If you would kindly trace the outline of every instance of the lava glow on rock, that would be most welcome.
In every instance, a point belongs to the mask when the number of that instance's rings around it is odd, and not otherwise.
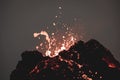
[[[22,60],[18,62],[18,63],[15,70],[13,70],[10,76],[10,80],[120,80],[120,76],[117,74],[120,74],[120,64],[114,57],[108,49],[107,49],[97,41],[92,39],[87,42],[79,41],[72,46],[71,46],[69,50],[65,50],[59,53],[59,55],[52,57],[53,58],[46,56],[44,57],[41,52],[35,51],[26,51],[21,54]]]

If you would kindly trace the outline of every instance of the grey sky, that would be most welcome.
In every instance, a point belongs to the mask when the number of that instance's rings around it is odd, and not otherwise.
[[[21,58],[20,56],[23,51],[28,50],[33,50],[35,46],[36,42],[36,41],[32,36],[34,32],[38,32],[42,29],[44,24],[49,24],[57,12],[58,0],[1,0],[0,3],[0,52],[1,53],[0,60],[1,65],[0,68],[0,79],[3,80],[9,80],[9,76],[11,71],[14,69],[17,64],[17,63]],[[81,22],[80,22],[83,26],[85,30],[86,36],[86,40],[93,38],[99,41],[100,42],[112,52],[116,59],[120,61],[120,21],[120,11],[119,7],[120,1],[118,0],[62,0],[63,2],[63,12],[64,10],[63,16],[63,20],[68,23],[70,23],[75,17],[80,19]],[[79,27],[77,31],[81,31]]]

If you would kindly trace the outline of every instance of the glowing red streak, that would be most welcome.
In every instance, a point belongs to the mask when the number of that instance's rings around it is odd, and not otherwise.
[[[111,68],[116,68],[116,65],[112,63],[110,63],[107,65]]]
[[[116,68],[116,65],[110,61],[110,60],[106,58],[102,58],[102,60],[104,60],[108,65],[108,67],[112,68]]]

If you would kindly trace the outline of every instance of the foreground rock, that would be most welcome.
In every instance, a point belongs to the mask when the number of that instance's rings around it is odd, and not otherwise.
[[[109,50],[105,48],[97,41],[92,39],[92,40],[89,41],[85,43],[86,42],[80,41],[78,42],[74,45],[67,51],[63,51],[59,53],[59,55],[53,58],[47,57],[43,57],[41,52],[35,51],[26,51],[22,53],[22,60],[18,62],[18,63],[15,70],[13,71],[12,72],[10,76],[10,80],[120,80],[120,63],[117,61],[115,59]]]

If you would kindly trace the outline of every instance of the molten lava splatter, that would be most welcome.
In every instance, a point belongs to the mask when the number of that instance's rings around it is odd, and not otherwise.
[[[69,33],[65,36],[62,36],[61,39],[60,43],[58,39],[57,41],[57,37],[56,39],[54,34],[53,32],[51,36],[53,37],[50,37],[46,31],[42,31],[39,33],[34,33],[33,35],[35,38],[40,36],[41,35],[45,36],[45,38],[46,42],[45,40],[42,44],[41,42],[38,47],[37,45],[36,48],[39,52],[41,48],[44,47],[45,47],[46,51],[45,52],[45,56],[54,57],[58,55],[58,53],[64,50],[68,50],[72,45],[74,45],[77,39],[78,38],[74,37],[73,33]],[[46,45],[42,45],[44,44],[44,42],[47,43]]]
[[[60,5],[59,5],[58,9],[58,13],[59,14],[55,15],[54,19],[55,18],[52,22],[52,24],[51,22],[52,26],[50,25],[51,26],[46,28],[48,29],[44,30],[43,30],[37,33],[37,32],[33,34],[34,38],[39,38],[39,40],[41,36],[45,36],[45,41],[41,40],[42,41],[44,42],[40,42],[39,45],[36,46],[36,48],[37,50],[42,52],[44,56],[54,57],[58,55],[58,53],[64,50],[68,50],[72,45],[74,45],[77,40],[77,38],[76,33],[75,35],[70,27],[70,23],[69,25],[65,24],[62,20],[62,14],[63,10],[62,12],[63,7]],[[51,29],[51,33],[50,31]]]

